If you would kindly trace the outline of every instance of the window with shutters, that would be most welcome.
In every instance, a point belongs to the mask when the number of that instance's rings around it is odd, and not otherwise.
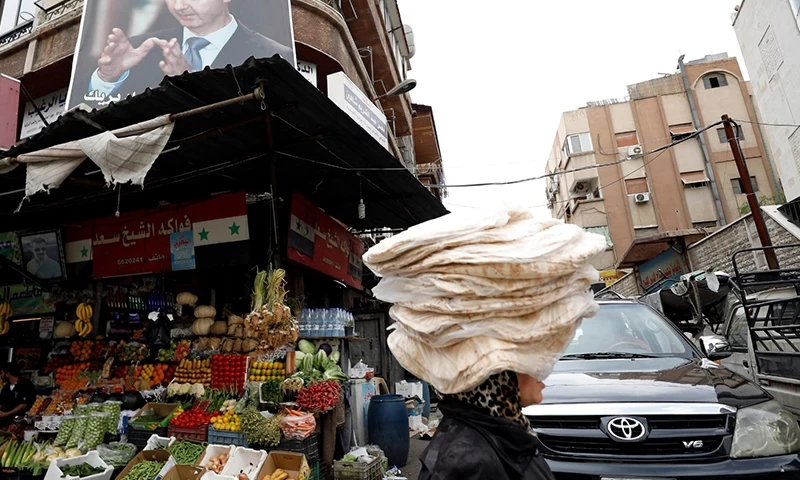
[[[722,144],[728,143],[727,136],[724,128],[718,128],[717,131],[719,139]],[[734,133],[736,137],[741,141],[745,139],[741,126],[735,124],[734,129]]]
[[[568,135],[563,146],[563,152],[565,157],[567,158],[573,155],[581,153],[589,152],[593,151],[590,132],[577,134]]]
[[[626,179],[625,182],[626,190],[628,195],[634,195],[640,193],[649,193],[649,186],[646,178],[637,178],[635,179]]]
[[[631,131],[627,132],[622,132],[615,134],[616,142],[618,148],[631,147],[629,146],[639,145],[638,136],[636,131]]]
[[[734,194],[738,195],[743,194],[744,190],[741,180],[741,178],[732,178],[731,183]],[[751,176],[750,178],[754,193],[759,191],[759,187],[755,176]]]

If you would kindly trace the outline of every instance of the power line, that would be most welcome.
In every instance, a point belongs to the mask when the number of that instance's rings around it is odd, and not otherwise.
[[[783,127],[796,128],[800,128],[800,125],[790,124],[767,123],[746,120],[732,119],[736,122],[746,123],[751,124],[763,126]]]
[[[674,142],[644,153],[640,156],[632,157],[628,157],[611,162],[600,164],[591,165],[574,169],[557,171],[538,176],[503,182],[488,182],[469,184],[443,185],[439,184],[425,185],[429,188],[463,188],[512,185],[545,179],[566,174],[597,168],[612,166],[634,159],[643,158],[648,155],[659,153],[659,154],[631,173],[639,170],[660,156],[665,151],[689,140],[695,138],[704,132],[723,123],[721,120],[692,133]],[[611,184],[621,181],[625,176]]]

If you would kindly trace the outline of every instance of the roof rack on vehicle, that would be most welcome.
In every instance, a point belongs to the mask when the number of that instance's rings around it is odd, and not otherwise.
[[[732,255],[732,264],[735,276],[734,281],[737,286],[743,290],[750,288],[765,287],[792,284],[790,285],[800,286],[800,267],[768,270],[746,270],[743,266],[745,263],[743,255],[762,253],[771,250],[775,251],[776,255],[781,251],[786,251],[793,248],[800,252],[800,244],[785,245],[766,247],[758,247],[739,250]]]

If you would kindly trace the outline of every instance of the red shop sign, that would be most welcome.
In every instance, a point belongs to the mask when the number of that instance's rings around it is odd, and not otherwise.
[[[93,273],[95,278],[171,271],[170,236],[177,232],[191,232],[195,248],[224,243],[249,240],[245,192],[238,192],[218,196],[202,202],[178,204],[155,209],[143,210],[122,214],[119,218],[109,217],[89,221],[78,227],[69,227],[66,231],[67,262],[93,259]]]
[[[292,199],[287,257],[292,260],[336,279],[356,289],[362,289],[362,258],[364,251],[364,244],[337,222],[302,196],[293,193]]]

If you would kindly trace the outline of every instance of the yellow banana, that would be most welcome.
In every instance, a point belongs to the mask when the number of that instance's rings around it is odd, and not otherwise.
[[[0,317],[7,318],[11,316],[12,310],[10,304],[11,303],[5,302],[1,304],[0,305]]]
[[[1,326],[0,329],[0,335],[3,335],[7,334],[10,329],[10,325],[9,322],[3,322],[2,328]]]
[[[84,336],[87,336],[92,332],[93,328],[92,324],[89,322],[87,322],[86,325],[85,329]]]

